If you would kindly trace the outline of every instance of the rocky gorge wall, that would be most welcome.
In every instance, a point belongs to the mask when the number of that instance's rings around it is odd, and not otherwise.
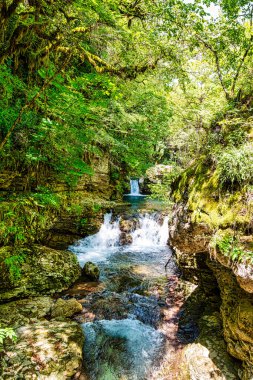
[[[252,206],[252,193],[242,191],[232,194],[218,195],[218,189],[215,185],[215,174],[208,172],[201,177],[197,174],[193,183],[192,175],[183,177],[174,190],[174,197],[176,201],[170,228],[170,243],[174,249],[180,269],[187,280],[200,285],[206,294],[207,310],[212,308],[212,297],[218,291],[221,300],[220,315],[222,322],[222,334],[226,343],[226,349],[234,359],[235,365],[239,359],[242,363],[242,368],[237,370],[237,375],[231,378],[249,380],[253,380],[253,266],[249,259],[253,241],[252,230],[253,221]],[[233,259],[228,252],[223,251],[214,243],[216,236],[225,236],[229,233],[236,233],[237,240],[248,256],[244,259]],[[190,348],[185,351],[187,369],[185,378],[195,379],[197,370],[189,363],[190,357],[198,355],[196,350],[193,355]],[[216,373],[212,376],[217,379],[230,378],[220,374]],[[213,328],[218,328],[214,323]],[[205,341],[204,346],[208,346]]]
[[[71,286],[81,276],[81,269],[74,254],[66,250],[69,245],[80,238],[96,232],[102,223],[104,212],[118,205],[110,200],[114,190],[112,183],[109,156],[105,154],[103,158],[93,157],[92,164],[95,173],[91,176],[82,174],[75,186],[70,187],[65,182],[56,180],[48,173],[19,173],[6,170],[0,174],[0,194],[1,198],[0,215],[0,329],[14,329],[16,336],[15,343],[6,337],[4,345],[0,345],[0,379],[63,379],[78,378],[80,374],[84,336],[80,325],[69,319],[77,312],[82,310],[81,304],[74,299],[66,300],[59,298],[59,293]],[[49,204],[43,204],[37,196],[35,191],[42,186],[50,188],[50,192],[44,197]],[[22,240],[15,240],[18,235]]]

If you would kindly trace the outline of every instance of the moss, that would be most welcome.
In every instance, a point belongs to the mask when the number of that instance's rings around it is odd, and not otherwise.
[[[20,268],[21,274],[20,278],[13,281],[9,270],[6,266],[4,267],[3,258],[11,255],[12,247],[0,248],[0,266],[6,270],[0,272],[0,300],[7,300],[17,298],[23,298],[29,296],[35,296],[41,294],[49,294],[66,289],[80,277],[81,269],[74,254],[68,251],[59,251],[45,247],[36,245],[26,250],[25,259]]]
[[[187,206],[191,214],[191,221],[197,223],[206,223],[212,230],[217,230],[217,228],[227,228],[232,225],[241,230],[247,229],[252,217],[252,211],[253,207],[252,203],[246,202],[247,187],[242,188],[239,190],[232,193],[225,193],[220,190],[219,181],[219,176],[217,170],[213,170],[207,167],[205,161],[199,163],[187,170],[181,175],[176,188],[173,193],[174,200],[177,202],[182,202],[186,191],[187,191]]]

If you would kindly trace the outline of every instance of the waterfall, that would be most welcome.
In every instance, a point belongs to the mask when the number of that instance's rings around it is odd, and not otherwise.
[[[167,243],[169,235],[168,226],[168,217],[164,218],[162,225],[156,220],[156,215],[152,214],[147,214],[139,216],[140,227],[132,232],[132,246],[140,248],[144,247],[165,246]]]
[[[98,262],[105,261],[115,250],[126,249],[129,251],[134,250],[140,250],[144,247],[153,250],[157,247],[162,247],[166,246],[168,238],[168,217],[165,217],[162,224],[157,213],[149,214],[148,213],[140,214],[135,228],[128,232],[131,237],[131,243],[122,247],[120,244],[120,239],[122,232],[120,229],[120,218],[113,220],[112,217],[112,213],[107,213],[104,217],[104,221],[98,233],[87,237],[68,248],[76,254],[81,265],[88,261]]]
[[[108,213],[104,215],[104,222],[101,227],[99,231],[95,234],[87,237],[78,241],[75,245],[70,246],[69,249],[76,254],[79,262],[82,266],[85,262],[90,261],[97,262],[106,260],[108,255],[113,248],[119,246],[120,231],[119,226],[119,219],[113,222],[112,221],[112,213]]]
[[[131,193],[129,195],[135,196],[139,196],[140,194],[139,186],[139,182],[137,178],[137,180],[135,179],[131,179],[130,181]]]

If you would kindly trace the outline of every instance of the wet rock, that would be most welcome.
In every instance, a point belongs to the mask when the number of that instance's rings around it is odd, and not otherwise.
[[[113,319],[118,320],[126,318],[131,318],[136,319],[148,325],[157,327],[160,320],[161,313],[157,299],[153,296],[147,297],[136,294],[129,294],[125,292],[120,294],[106,290],[100,293],[94,294],[86,298],[86,302],[84,304],[84,313],[86,311],[87,321],[100,320],[111,320]]]
[[[13,277],[10,267],[5,264],[5,259],[9,257],[13,256],[13,247],[6,247],[0,248],[0,300],[4,301],[38,295],[59,292],[66,289],[80,277],[81,270],[76,257],[71,251],[60,251],[42,246],[36,245],[31,248],[27,248],[22,252],[24,261],[19,266],[20,276],[16,278]],[[18,255],[16,251],[14,255]]]
[[[87,310],[91,311],[97,320],[106,319],[110,320],[113,319],[118,319],[127,318],[129,313],[130,305],[126,296],[127,295],[121,294],[122,295],[112,292],[108,291],[104,291],[104,292],[96,294],[89,299],[89,305],[85,304]]]
[[[35,298],[25,299],[11,302],[4,304],[0,305],[0,326],[4,328],[5,327],[12,327],[16,328],[43,318],[49,315],[53,304],[53,300],[49,297],[37,297]]]
[[[182,272],[188,280],[202,285],[207,291],[207,299],[210,299],[212,286],[215,293],[219,289],[221,301],[221,313],[224,332],[224,337],[227,344],[226,349],[233,357],[242,361],[243,367],[240,377],[244,380],[249,380],[253,378],[253,328],[252,323],[253,319],[252,278],[252,266],[234,262],[228,257],[222,254],[218,249],[213,254],[210,261],[208,246],[213,232],[208,224],[203,222],[196,223],[194,217],[192,217],[194,210],[190,212],[186,205],[181,204],[176,206],[173,221],[173,225],[170,231],[170,242],[174,246],[177,257],[177,261]],[[212,277],[204,267],[206,263],[216,279],[212,281]],[[242,236],[240,240],[248,242],[250,240],[248,236]],[[230,215],[241,215],[239,211],[236,213],[229,210]],[[238,208],[244,205],[237,203]],[[219,222],[223,216],[219,214]],[[202,217],[208,215],[207,211]],[[229,226],[226,221],[226,228]],[[231,222],[235,223],[233,218]],[[207,201],[206,205],[210,205]]]
[[[226,367],[221,366],[221,364],[214,355],[214,353],[211,354],[208,348],[203,345],[199,343],[193,343],[184,347],[182,354],[182,361],[180,367],[180,372],[179,379],[182,380],[238,380],[237,373],[229,372]]]
[[[233,271],[236,276],[236,278],[241,288],[245,290],[245,291],[249,293],[253,293],[253,266],[248,264],[243,263],[239,263],[235,266]]]
[[[73,298],[68,300],[64,300],[60,298],[59,298],[53,306],[52,309],[51,314],[52,318],[61,317],[70,317],[77,313],[82,311],[82,306],[77,300]]]
[[[236,361],[227,353],[226,344],[223,338],[222,323],[221,317],[219,311],[215,311],[212,313],[203,315],[199,321],[199,326],[200,334],[195,342],[186,346],[183,350],[180,368],[180,380],[207,380],[211,379],[224,380],[238,380],[238,371],[240,367]]]
[[[139,228],[139,220],[136,218],[137,219],[133,218],[129,219],[121,219],[120,222],[120,230],[128,234],[132,232],[138,228]]]
[[[244,291],[238,284],[236,278],[230,270],[219,265],[218,263],[210,262],[209,264],[214,272],[218,282],[221,293],[222,302],[221,309],[224,331],[224,337],[227,343],[228,352],[234,357],[243,361],[243,365],[242,380],[249,380],[253,378],[253,300],[252,295]]]
[[[147,285],[143,276],[133,272],[133,268],[129,267],[130,268],[126,268],[122,267],[118,273],[108,274],[110,281],[108,284],[108,289],[117,292],[122,292],[132,290],[134,290],[136,293],[138,289],[141,290]]]
[[[82,270],[82,275],[87,277],[92,280],[98,280],[100,275],[100,271],[97,265],[91,262],[86,262]]]
[[[71,322],[45,321],[22,327],[17,330],[17,334],[18,338],[16,343],[6,345],[4,355],[1,356],[1,368],[0,377],[7,380],[20,379],[28,379],[26,380],[39,379],[44,380],[51,379],[58,380],[69,379],[77,373],[82,363],[82,350],[84,339],[83,333],[81,327],[75,322]]]
[[[133,240],[132,236],[129,234],[125,232],[123,232],[120,234],[119,243],[121,245],[128,245],[132,244]]]

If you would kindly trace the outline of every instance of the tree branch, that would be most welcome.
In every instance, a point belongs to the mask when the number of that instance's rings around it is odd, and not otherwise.
[[[252,34],[250,39],[249,44],[242,57],[239,65],[236,72],[235,76],[234,76],[232,85],[231,90],[231,94],[233,98],[234,95],[235,87],[241,70],[246,58],[247,57],[249,52],[253,45],[252,46],[253,38],[253,34]]]
[[[231,97],[224,83],[221,71],[221,69],[218,54],[216,50],[209,44],[199,36],[197,36],[197,38],[205,47],[211,51],[215,59],[216,68],[220,83],[225,94],[227,100],[231,100]]]

